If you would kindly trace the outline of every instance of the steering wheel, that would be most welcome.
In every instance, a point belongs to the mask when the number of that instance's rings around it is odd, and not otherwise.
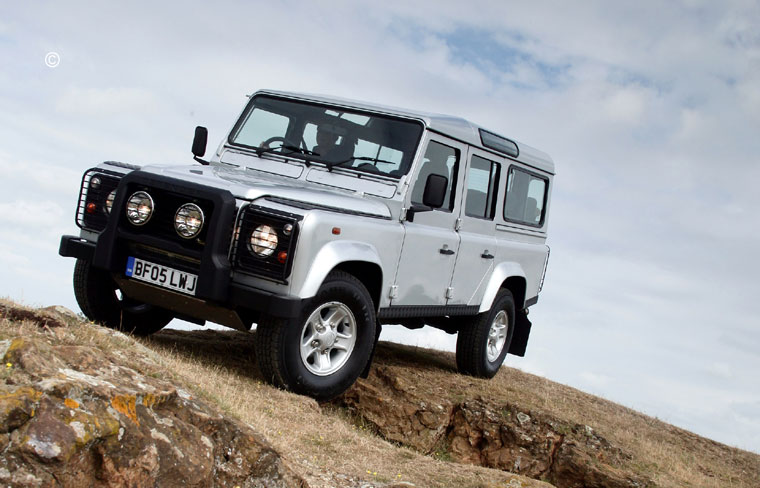
[[[266,148],[270,148],[272,143],[276,142],[280,142],[282,146],[283,145],[287,144],[287,139],[284,137],[279,136],[275,136],[269,138],[263,142],[261,143],[261,147]]]
[[[261,143],[261,147],[266,149],[270,148],[272,143],[276,142],[280,142],[282,146],[291,145],[289,141],[285,137],[277,136],[273,136]],[[311,154],[311,151],[309,150],[304,138],[302,137],[300,143],[304,153]]]

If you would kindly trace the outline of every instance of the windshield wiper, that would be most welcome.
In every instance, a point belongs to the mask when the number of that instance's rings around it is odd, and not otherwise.
[[[319,156],[319,154],[307,149],[298,147],[293,145],[286,144],[286,145],[281,146],[281,148],[290,150],[292,154],[292,152],[298,152],[302,154],[317,156]]]
[[[278,147],[264,147],[260,146],[253,149],[256,151],[257,156],[261,157],[263,154],[272,153],[281,154],[279,155],[287,156],[291,155],[295,153],[299,153],[305,155],[313,155],[317,156],[319,155],[307,149],[300,148],[295,146],[286,144]],[[312,160],[307,158],[303,158],[304,162],[306,166],[310,166]],[[282,152],[283,149],[287,150],[289,152]]]
[[[283,147],[269,147],[259,146],[254,148],[255,152],[256,152],[257,156],[261,157],[264,154],[268,153],[272,153],[276,151],[280,151]]]
[[[391,164],[396,164],[395,162],[382,159],[365,156],[358,156],[354,157],[351,157],[347,159],[342,161],[332,162],[324,162],[330,172],[334,166],[340,166],[353,161],[358,160],[368,161],[381,162]]]

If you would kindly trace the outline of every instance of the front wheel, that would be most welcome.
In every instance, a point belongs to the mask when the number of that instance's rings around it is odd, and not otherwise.
[[[75,267],[73,281],[76,300],[85,316],[94,322],[98,322],[110,328],[134,335],[145,336],[159,331],[169,323],[173,317],[170,312],[162,308],[136,301],[122,295],[108,272],[104,270],[92,267],[89,261],[77,259]]]
[[[458,334],[456,352],[457,367],[460,373],[478,377],[491,378],[497,373],[509,349],[514,331],[515,317],[515,308],[513,296],[509,290],[503,289],[497,295],[490,310],[482,313],[463,323]]]
[[[287,320],[263,315],[258,322],[255,341],[257,359],[264,378],[277,386],[321,400],[329,400],[342,393],[354,383],[366,366],[374,346],[376,323],[373,303],[364,285],[355,277],[347,273],[338,271],[330,274],[296,320]]]

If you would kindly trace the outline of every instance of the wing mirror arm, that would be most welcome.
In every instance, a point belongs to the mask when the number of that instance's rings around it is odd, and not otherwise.
[[[406,210],[406,220],[410,222],[414,222],[414,217],[416,213],[432,211],[434,209],[428,206],[414,203]]]

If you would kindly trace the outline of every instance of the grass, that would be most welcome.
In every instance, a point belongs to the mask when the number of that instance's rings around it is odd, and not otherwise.
[[[184,378],[193,379],[195,388],[213,393],[213,399],[227,411],[253,426],[265,436],[289,463],[292,468],[306,479],[311,486],[351,486],[353,479],[374,482],[407,481],[419,486],[442,487],[452,486],[475,487],[506,485],[514,477],[495,470],[446,462],[446,454],[439,460],[393,444],[378,437],[371,426],[362,419],[333,404],[320,405],[313,400],[273,388],[261,380],[253,351],[253,333],[200,331],[185,332],[166,330],[142,342],[158,352],[168,369],[179,373]],[[541,486],[538,482],[519,477],[523,486]],[[224,336],[223,340],[215,340],[220,335]]]
[[[398,374],[416,376],[417,393],[422,396],[436,395],[453,401],[465,394],[472,398],[481,396],[497,403],[517,405],[524,411],[544,412],[570,425],[579,424],[591,426],[595,432],[631,455],[630,465],[662,487],[693,486],[711,488],[727,487],[754,488],[760,486],[760,456],[704,438],[628,408],[555,382],[511,368],[503,367],[493,380],[488,381],[447,374],[455,369],[453,354],[386,343],[378,353],[377,362],[396,366]]]
[[[455,375],[455,358],[449,353],[381,342],[375,363],[393,367],[395,372],[415,386],[418,396],[449,400],[453,403],[481,396],[497,403],[519,405],[520,410],[543,412],[559,419],[568,430],[574,424],[590,425],[595,432],[631,455],[629,466],[662,487],[695,486],[709,488],[755,488],[760,485],[760,456],[714,442],[614,403],[540,377],[505,367],[490,381]],[[315,465],[360,478],[368,471],[387,477],[397,472],[420,486],[452,486],[453,478],[443,477],[442,472],[452,469],[454,477],[462,467],[450,462],[447,446],[440,444],[432,456],[421,456],[414,451],[382,441],[362,418],[330,405],[321,406],[312,400],[273,389],[261,382],[253,351],[253,333],[201,331],[197,332],[164,331],[144,342],[150,347],[169,355],[173,362],[172,368],[192,377],[215,367],[219,376],[214,382],[231,383],[228,389],[205,380],[203,389],[222,389],[218,399],[234,413],[263,431],[278,449],[296,462],[302,457],[312,459]],[[308,439],[321,434],[332,449],[305,449],[309,444]],[[460,486],[485,486],[491,481],[487,475],[465,482]],[[272,402],[279,404],[278,415],[267,415]],[[238,396],[244,391],[256,391],[247,400]]]
[[[66,327],[41,327],[32,320],[7,319],[0,312],[0,340],[22,337],[43,336],[53,346],[70,345],[95,347],[104,356],[129,361],[131,367],[142,374],[165,378],[209,403],[214,404],[227,415],[234,416],[247,423],[264,436],[282,456],[288,466],[305,479],[311,487],[344,487],[395,482],[412,482],[415,486],[480,488],[494,486],[506,486],[515,478],[524,488],[546,486],[539,482],[495,470],[440,461],[383,440],[361,419],[334,405],[321,405],[311,399],[276,389],[263,382],[255,362],[252,346],[253,333],[203,331],[188,333],[166,330],[148,339],[137,340],[77,319],[67,320]],[[0,304],[19,307],[8,301],[0,300]]]
[[[449,447],[441,443],[431,457],[381,439],[370,425],[361,418],[333,404],[319,404],[311,399],[275,389],[262,381],[253,349],[254,332],[182,331],[166,330],[146,339],[136,340],[72,318],[66,328],[41,328],[32,322],[3,319],[0,315],[0,339],[37,334],[45,335],[53,344],[88,345],[99,348],[106,354],[130,358],[135,369],[147,375],[164,377],[249,424],[266,437],[291,468],[313,487],[354,486],[361,482],[378,483],[405,481],[420,487],[446,487],[547,486],[542,483],[495,470],[450,462]],[[659,487],[754,488],[760,486],[760,456],[714,442],[608,401],[546,379],[505,367],[490,381],[456,375],[453,354],[387,343],[380,343],[375,362],[389,367],[415,387],[417,395],[456,402],[480,396],[498,404],[510,404],[524,412],[544,412],[571,426],[577,424],[589,425],[598,434],[631,455],[628,466],[654,480]],[[504,409],[503,415],[517,414]]]

